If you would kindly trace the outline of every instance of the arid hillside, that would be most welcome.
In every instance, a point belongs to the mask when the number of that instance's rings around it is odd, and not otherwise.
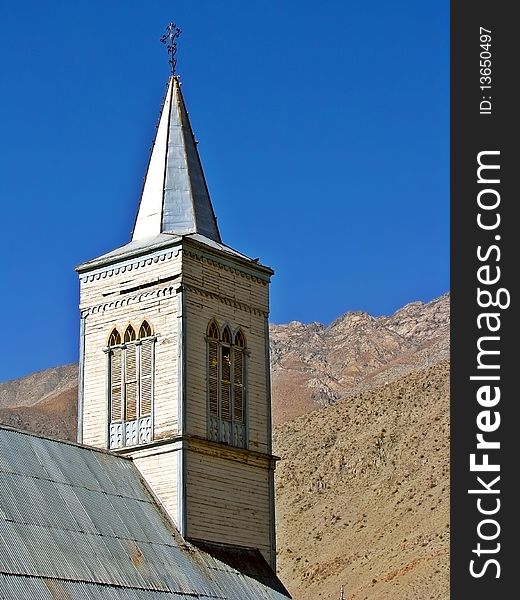
[[[62,366],[48,369],[30,374],[24,377],[0,383],[0,409],[8,408],[29,407],[33,406],[49,398],[71,389],[77,385],[78,369],[76,364]]]
[[[276,471],[278,563],[281,578],[297,600],[337,599],[343,583],[346,598],[353,600],[447,600],[449,596],[449,362],[443,362],[432,367],[405,376],[381,388],[365,391],[339,401],[332,406],[305,415],[276,427],[274,432],[275,452],[282,458]]]
[[[0,383],[0,423],[20,429],[32,431],[38,434],[74,441],[76,437],[77,407],[77,385],[78,369],[77,365],[67,365],[34,373],[18,379]]]
[[[273,418],[275,425],[357,392],[381,386],[411,372],[422,369],[449,358],[449,327],[450,323],[449,294],[445,295],[428,303],[416,302],[407,305],[389,317],[375,317],[363,312],[348,312],[327,326],[316,323],[308,324],[293,322],[286,325],[270,325],[273,404]]]

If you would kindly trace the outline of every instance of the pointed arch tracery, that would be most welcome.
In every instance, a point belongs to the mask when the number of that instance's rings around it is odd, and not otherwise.
[[[207,337],[213,339],[219,340],[220,336],[219,328],[217,323],[215,320],[211,320],[208,325],[207,330]]]
[[[226,325],[223,330],[222,335],[222,341],[223,343],[231,345],[232,338],[231,337],[231,333],[230,329],[228,325]]]
[[[241,329],[239,327],[235,334],[234,341],[235,346],[242,348],[246,348],[246,344],[245,337]]]
[[[145,318],[142,323],[139,329],[139,333],[138,335],[139,339],[150,337],[153,335],[153,331],[149,323]]]
[[[135,330],[131,324],[129,324],[125,331],[124,338],[124,342],[127,343],[133,341],[135,341],[136,337],[136,335]]]
[[[121,344],[121,336],[117,328],[114,328],[110,334],[108,341],[108,346],[111,347],[116,346]]]

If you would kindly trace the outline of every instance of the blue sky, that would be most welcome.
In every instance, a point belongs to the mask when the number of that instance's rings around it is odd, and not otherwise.
[[[168,21],[176,21],[183,31],[178,49],[178,70],[224,242],[275,268],[271,292],[271,321],[280,323],[292,320],[329,322],[347,310],[364,310],[376,315],[389,314],[411,300],[431,300],[449,289],[449,3],[445,1],[350,2],[337,0],[321,3],[304,0],[243,2],[102,0],[35,2],[0,3],[1,160],[1,269],[3,332],[7,339],[0,364],[0,381],[78,359],[78,285],[74,266],[128,242],[168,74],[167,53],[159,40]]]

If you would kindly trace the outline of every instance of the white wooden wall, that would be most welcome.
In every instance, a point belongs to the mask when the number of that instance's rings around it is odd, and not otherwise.
[[[274,500],[270,483],[272,461],[269,460],[271,427],[270,421],[269,366],[266,356],[266,319],[268,311],[268,282],[254,276],[254,270],[249,271],[237,261],[222,260],[222,264],[212,256],[185,243],[183,254],[183,285],[185,297],[186,370],[187,400],[186,428],[189,435],[207,439],[206,332],[208,323],[215,317],[220,327],[226,322],[233,331],[240,326],[246,338],[248,354],[247,367],[247,424],[248,438],[247,451],[215,444],[211,447],[199,444],[198,452],[193,450],[194,444],[190,443],[186,459],[187,482],[186,512],[186,535],[191,538],[258,548],[270,564],[275,565],[274,530]]]
[[[108,428],[107,385],[107,358],[104,352],[110,332],[117,325],[122,335],[127,324],[132,323],[136,331],[144,318],[152,325],[157,338],[155,345],[154,418],[154,439],[169,438],[177,433],[178,399],[177,395],[178,351],[178,299],[176,293],[180,280],[163,281],[180,274],[181,258],[177,249],[159,254],[156,263],[153,258],[127,261],[127,265],[111,266],[87,276],[81,276],[80,309],[85,316],[83,407],[83,443],[104,448],[108,447],[107,432]]]
[[[200,437],[207,437],[206,345],[205,336],[208,323],[214,317],[220,325],[227,322],[233,331],[240,326],[245,334],[249,355],[247,361],[247,418],[249,434],[248,448],[254,451],[269,453],[270,420],[267,373],[270,365],[266,364],[265,313],[268,309],[268,286],[252,279],[184,253],[183,260],[183,280],[185,284],[186,335],[187,433]]]
[[[258,548],[269,564],[273,560],[270,535],[271,527],[271,499],[269,495],[269,474],[267,469],[255,465],[242,463],[225,458],[188,451],[186,460],[187,468],[187,536],[190,538]]]
[[[177,483],[178,473],[178,463],[180,459],[180,445],[166,444],[149,449],[137,450],[131,454],[134,461],[147,483],[177,526],[179,525],[178,504],[178,487]]]

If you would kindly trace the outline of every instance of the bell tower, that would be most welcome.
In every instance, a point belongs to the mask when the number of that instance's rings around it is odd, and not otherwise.
[[[275,567],[274,504],[274,459],[271,449],[271,419],[268,322],[268,286],[273,270],[222,243],[178,77],[170,76],[131,239],[126,245],[76,267],[80,281],[81,344],[78,413],[78,442],[131,456],[152,489],[184,537],[199,544],[255,548]]]

